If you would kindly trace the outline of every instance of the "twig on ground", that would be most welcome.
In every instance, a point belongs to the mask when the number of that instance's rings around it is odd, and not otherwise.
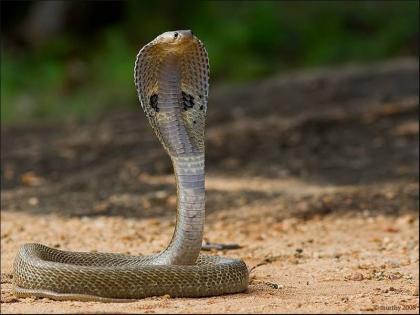
[[[266,258],[249,269],[249,273],[250,273],[257,268],[261,266],[266,265],[278,260],[281,256],[282,255],[277,255],[279,256],[270,256]]]
[[[209,251],[213,249],[220,250],[226,250],[239,249],[243,247],[238,244],[234,243],[229,244],[215,243],[206,242],[206,243],[202,245],[202,250]]]

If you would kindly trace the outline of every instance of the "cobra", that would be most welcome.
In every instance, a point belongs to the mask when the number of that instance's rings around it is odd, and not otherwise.
[[[177,193],[177,210],[176,225],[172,239],[166,249],[159,253],[148,256],[131,256],[113,253],[72,252],[55,249],[39,244],[25,244],[19,250],[14,262],[14,294],[19,297],[33,296],[38,297],[46,297],[59,300],[66,299],[106,301],[127,301],[151,296],[168,295],[175,297],[199,297],[241,292],[246,290],[248,285],[248,268],[242,260],[200,254],[202,242],[205,213],[205,150],[204,139],[208,92],[209,68],[207,52],[201,41],[188,30],[163,33],[141,49],[136,58],[134,73],[135,83],[140,102],[150,124],[172,161],[176,179]]]

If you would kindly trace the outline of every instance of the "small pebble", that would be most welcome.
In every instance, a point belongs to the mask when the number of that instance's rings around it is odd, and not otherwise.
[[[32,197],[28,199],[28,204],[32,206],[37,206],[39,203],[39,199],[35,197]]]
[[[358,272],[354,272],[356,273],[352,273],[348,278],[349,280],[358,281],[362,281],[364,278],[363,274]]]
[[[400,262],[396,260],[389,260],[385,262],[385,266],[387,266],[391,268],[396,268],[400,267]]]
[[[321,258],[321,253],[319,252],[314,252],[312,255],[313,258],[317,259]]]

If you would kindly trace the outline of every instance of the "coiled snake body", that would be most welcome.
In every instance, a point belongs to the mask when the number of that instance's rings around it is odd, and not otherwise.
[[[164,33],[142,48],[137,56],[135,67],[135,83],[141,104],[151,125],[160,141],[171,158],[176,178],[178,199],[176,227],[171,241],[167,248],[158,254],[147,256],[132,256],[110,253],[71,252],[54,249],[40,244],[26,244],[21,247],[14,262],[14,294],[21,297],[30,296],[47,297],[55,299],[68,299],[110,301],[128,300],[168,294],[173,297],[199,297],[246,291],[248,284],[248,271],[244,262],[240,260],[214,256],[199,255],[202,242],[205,208],[204,131],[207,107],[209,67],[207,53],[202,43],[189,31],[176,31]]]

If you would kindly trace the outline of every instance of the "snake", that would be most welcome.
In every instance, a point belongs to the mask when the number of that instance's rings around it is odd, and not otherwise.
[[[205,121],[207,110],[209,83],[209,58],[203,43],[189,30],[179,30],[163,33],[142,48],[137,55],[134,70],[134,81],[140,103],[153,130],[172,162],[176,181],[177,193],[177,211],[175,228],[171,240],[166,248],[158,253],[144,256],[136,256],[116,253],[94,252],[76,252],[61,250],[36,243],[25,244],[20,247],[13,263],[13,293],[18,297],[49,298],[55,300],[73,300],[110,302],[131,301],[153,296],[188,297],[203,297],[244,292],[248,288],[249,272],[244,260],[220,256],[200,254],[203,238],[205,211]]]

